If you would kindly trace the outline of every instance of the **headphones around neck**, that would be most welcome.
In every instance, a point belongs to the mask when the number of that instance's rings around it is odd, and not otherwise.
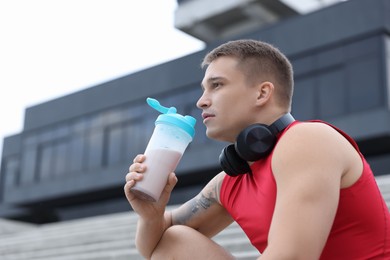
[[[220,164],[223,170],[229,175],[233,177],[247,173],[251,173],[251,170],[248,161],[256,161],[266,156],[271,152],[275,145],[277,140],[277,135],[287,127],[295,120],[291,114],[287,113],[281,117],[269,126],[262,124],[254,124],[249,126],[239,133],[235,143],[227,146],[222,151],[219,157]]]

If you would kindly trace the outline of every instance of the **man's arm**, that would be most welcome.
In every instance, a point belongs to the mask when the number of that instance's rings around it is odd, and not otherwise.
[[[171,212],[165,212],[165,207],[169,199],[172,190],[177,182],[177,179],[174,173],[170,173],[167,184],[158,202],[139,201],[139,199],[130,200],[128,196],[135,196],[129,192],[131,187],[124,188],[127,190],[127,196],[133,208],[139,214],[135,239],[135,243],[138,250],[146,259],[149,259],[162,236],[164,232],[171,224]],[[142,204],[142,207],[135,207],[139,204]]]
[[[208,237],[212,237],[229,225],[233,221],[231,217],[219,203],[219,192],[224,173],[221,173],[212,179],[203,189],[198,195],[184,204],[170,212],[165,212],[164,217],[149,218],[139,218],[137,227],[136,240],[137,248],[147,259],[153,252],[166,229],[173,225],[185,225],[193,228]]]
[[[138,221],[135,242],[138,250],[145,258],[149,259],[162,236],[165,230],[171,225],[170,214],[166,213],[165,209],[170,197],[172,191],[177,182],[177,178],[173,172],[169,174],[167,183],[163,190],[159,199],[157,202],[146,201],[138,198],[130,191],[137,181],[142,180],[146,167],[143,163],[146,159],[145,155],[139,154],[134,159],[133,163],[129,168],[129,172],[126,176],[126,183],[124,187],[125,194],[128,201],[133,209],[139,216]]]
[[[338,205],[341,182],[343,175],[351,171],[349,166],[359,161],[357,153],[347,140],[334,130],[325,124],[311,123],[306,124],[302,123],[290,129],[283,137],[275,148],[272,165],[277,187],[277,199],[268,239],[268,247],[259,259],[318,259],[326,242],[334,220]]]
[[[193,228],[208,237],[212,237],[231,224],[234,221],[221,204],[219,199],[220,189],[225,173],[221,172],[212,179],[203,189],[198,195],[172,212],[172,225],[186,225]]]
[[[137,181],[142,180],[142,174],[145,170],[143,163],[145,159],[145,155],[139,155],[134,159],[134,163],[129,168],[129,172],[126,176],[125,194],[129,202],[134,210],[139,216],[136,235],[136,246],[140,253],[146,258],[150,258],[153,252],[165,231],[168,228],[172,225],[180,224],[189,226],[197,230],[207,236],[211,237],[230,224],[232,220],[230,216],[219,203],[219,191],[225,173],[221,173],[214,177],[196,197],[176,209],[172,212],[165,212],[165,208],[169,199],[171,193],[178,180],[173,172],[169,175],[167,184],[158,202],[149,202],[141,200],[134,196],[130,191]]]
[[[171,212],[165,212],[162,218],[157,216],[153,219],[148,219],[140,218],[138,219],[136,235],[135,242],[136,240],[136,246],[139,252],[147,259],[149,259],[166,229],[171,225]]]

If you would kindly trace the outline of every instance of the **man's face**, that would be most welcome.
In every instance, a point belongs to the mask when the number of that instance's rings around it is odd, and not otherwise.
[[[210,138],[222,141],[234,142],[239,132],[249,125],[256,122],[256,114],[258,111],[255,105],[257,97],[257,88],[248,84],[249,82],[243,72],[237,66],[237,60],[233,57],[224,56],[216,59],[207,67],[202,83],[203,94],[197,102],[197,107],[202,109],[203,122],[207,128],[206,135]]]

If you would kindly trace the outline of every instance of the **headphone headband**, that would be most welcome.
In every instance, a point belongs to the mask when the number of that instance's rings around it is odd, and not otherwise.
[[[269,128],[274,135],[275,133],[275,135],[281,132],[293,122],[295,121],[294,117],[289,113],[286,113],[281,117],[269,126]]]

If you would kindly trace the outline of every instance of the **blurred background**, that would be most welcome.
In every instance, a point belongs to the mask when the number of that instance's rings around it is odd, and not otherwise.
[[[188,148],[177,169],[179,182],[172,195],[170,205],[177,205],[196,195],[205,183],[220,170],[217,158],[225,144],[206,139],[199,110],[194,106],[200,94],[200,82],[204,74],[199,65],[206,52],[221,43],[231,39],[250,38],[262,40],[273,44],[286,54],[293,64],[295,73],[295,90],[292,113],[297,120],[322,119],[336,125],[357,140],[362,152],[367,158],[377,177],[390,176],[390,41],[390,0],[212,0],[194,0],[92,1],[0,0],[0,81],[1,127],[0,219],[36,224],[48,224],[131,211],[123,193],[124,176],[135,154],[143,152],[150,137],[158,114],[146,105],[145,99],[153,96],[163,105],[176,107],[181,114],[190,114],[198,119],[195,140]]]

